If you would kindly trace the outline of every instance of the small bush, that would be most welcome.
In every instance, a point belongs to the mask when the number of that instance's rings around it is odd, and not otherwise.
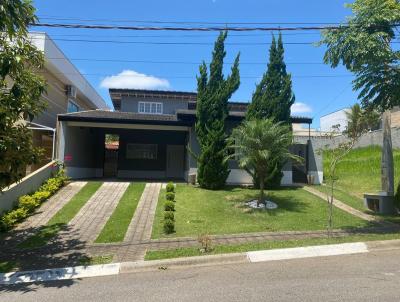
[[[19,207],[26,209],[30,214],[38,205],[39,207],[40,202],[37,201],[33,196],[29,195],[24,195],[20,197],[18,203],[18,207]]]
[[[204,253],[207,253],[212,251],[213,250],[212,245],[212,241],[211,237],[207,234],[203,234],[198,237],[198,241],[201,245],[201,247],[200,251]]]
[[[167,192],[166,195],[166,200],[173,201],[175,200],[175,193],[173,192]]]
[[[175,224],[173,220],[167,219],[165,220],[164,221],[164,231],[166,234],[170,234],[174,232],[175,232]]]
[[[38,204],[38,205],[45,201],[52,195],[50,191],[36,191],[32,196],[32,197]]]
[[[169,182],[166,186],[166,192],[175,192],[175,187],[173,183],[171,182]]]
[[[171,201],[165,201],[164,206],[164,210],[167,211],[175,211],[175,203]]]
[[[170,220],[175,221],[174,216],[174,212],[172,211],[165,211],[164,214],[164,220]]]
[[[18,208],[7,213],[2,217],[2,223],[3,223],[6,230],[10,229],[12,226],[26,218],[28,215],[28,210],[24,208],[20,207],[22,208]]]

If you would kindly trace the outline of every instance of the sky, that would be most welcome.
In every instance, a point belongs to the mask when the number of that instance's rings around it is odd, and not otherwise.
[[[108,88],[129,88],[183,91],[196,91],[196,78],[200,62],[210,62],[214,42],[219,32],[124,31],[118,30],[63,29],[57,28],[34,27],[30,30],[47,32],[65,54],[112,108]],[[102,0],[59,0],[55,1],[35,0],[34,4],[41,22],[54,23],[106,24],[140,26],[145,25],[168,26],[211,26],[213,22],[223,26],[233,23],[262,22],[261,26],[299,26],[303,23],[325,24],[342,22],[352,13],[344,4],[352,1],[331,0],[309,0],[305,1],[287,0],[158,0],[135,1],[121,0],[108,1]],[[357,93],[352,90],[351,82],[354,76],[342,67],[334,69],[322,63],[325,47],[312,44],[295,44],[320,41],[319,31],[283,32],[287,71],[292,74],[293,90],[297,101],[292,108],[292,115],[308,116],[313,118],[313,127],[319,128],[319,118],[324,115],[351,105],[357,102]],[[256,85],[266,70],[272,32],[239,32],[230,32],[226,41],[225,73],[228,74],[235,56],[240,52],[240,63],[241,84],[230,100],[249,102]],[[189,24],[154,23],[161,22],[193,22]]]

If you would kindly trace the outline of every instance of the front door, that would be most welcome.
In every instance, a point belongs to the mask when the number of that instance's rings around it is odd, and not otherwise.
[[[183,178],[184,162],[184,146],[182,145],[167,145],[166,172],[167,179],[168,178]]]

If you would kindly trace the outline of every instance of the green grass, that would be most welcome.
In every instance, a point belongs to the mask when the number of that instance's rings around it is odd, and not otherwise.
[[[175,225],[176,233],[169,235],[163,234],[163,207],[165,190],[161,191],[156,213],[152,238],[170,237],[197,236],[201,234],[222,234],[245,233],[265,231],[314,230],[321,230],[326,229],[327,219],[327,205],[324,201],[300,188],[283,188],[279,190],[268,191],[268,198],[278,204],[278,210],[251,210],[244,205],[246,201],[256,198],[258,194],[257,190],[234,187],[229,187],[223,190],[212,191],[186,185],[178,184],[176,190],[176,200]],[[335,208],[334,213],[334,228],[350,228],[367,226],[369,223]]]
[[[371,234],[367,235],[358,235],[345,237],[323,238],[293,240],[269,241],[250,243],[235,245],[216,245],[210,253],[206,253],[200,252],[199,247],[182,248],[167,250],[151,250],[146,253],[145,260],[150,260],[165,259],[196,256],[217,254],[230,253],[236,253],[252,251],[285,248],[301,247],[308,246],[317,245],[334,244],[350,242],[398,239],[400,238],[400,234]]]
[[[84,266],[93,265],[108,264],[112,262],[113,260],[113,255],[104,255],[100,256],[86,256],[79,259],[79,264]]]
[[[5,273],[13,271],[15,271],[18,265],[17,264],[15,261],[0,261],[0,273]]]
[[[338,179],[336,184],[339,189],[345,192],[351,192],[351,195],[362,199],[364,193],[375,193],[380,191],[381,184],[380,180],[381,158],[381,148],[377,146],[369,146],[371,147],[358,148],[351,151],[337,166],[337,173]],[[395,184],[399,183],[400,175],[400,149],[393,149],[395,176]],[[327,175],[330,160],[329,153],[325,151],[323,156],[324,168],[324,174]]]
[[[95,242],[98,243],[104,243],[119,242],[123,241],[125,235],[135,211],[140,198],[143,192],[146,183],[131,183],[127,189],[122,197],[113,213],[97,238]]]
[[[45,226],[40,229],[38,233],[37,233],[18,245],[19,248],[33,248],[40,247],[46,245],[48,241],[52,238],[71,221],[83,206],[95,192],[99,189],[103,182],[88,182],[66,205],[55,214]]]

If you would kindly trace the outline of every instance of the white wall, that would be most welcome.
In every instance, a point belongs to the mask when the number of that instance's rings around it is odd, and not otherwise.
[[[333,131],[332,126],[339,124],[341,128],[339,128],[341,132],[345,130],[347,126],[347,121],[346,112],[350,110],[349,108],[346,108],[341,110],[325,115],[320,118],[320,125],[321,131]]]

